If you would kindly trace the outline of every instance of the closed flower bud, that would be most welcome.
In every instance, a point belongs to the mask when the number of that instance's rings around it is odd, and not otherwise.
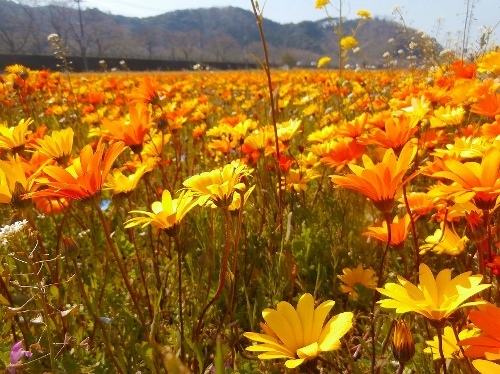
[[[80,251],[80,249],[78,245],[73,239],[68,237],[64,237],[63,240],[63,245],[62,252],[68,259],[72,260],[76,260],[77,257]]]
[[[483,223],[483,219],[480,214],[476,211],[472,211],[469,213],[465,212],[466,223],[465,236],[472,241],[477,243],[483,241],[487,236],[487,232],[484,224]]]
[[[404,320],[396,321],[396,322],[392,344],[392,348],[393,354],[396,360],[401,364],[406,364],[414,356],[415,352],[415,345],[412,336],[410,328]]]

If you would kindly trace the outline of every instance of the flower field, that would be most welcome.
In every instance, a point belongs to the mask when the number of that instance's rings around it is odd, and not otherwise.
[[[31,70],[19,65],[9,66],[0,79],[0,312],[3,323],[0,333],[0,366],[10,372],[51,373],[211,373],[302,373],[500,373],[500,293],[497,285],[500,273],[500,218],[497,207],[500,190],[500,53],[499,49],[479,56],[474,61],[450,60],[427,69],[338,71],[325,69],[272,71],[270,88],[264,71],[148,73],[116,72],[78,74]]]

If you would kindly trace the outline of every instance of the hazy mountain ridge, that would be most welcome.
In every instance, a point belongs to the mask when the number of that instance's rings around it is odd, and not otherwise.
[[[32,7],[7,0],[0,0],[0,53],[52,54],[53,50],[46,37],[51,33],[57,33],[67,42],[68,54],[79,55],[84,51],[89,56],[102,57],[134,57],[179,60],[254,62],[251,54],[262,56],[262,49],[259,32],[252,12],[236,7],[206,8],[174,11],[148,18],[126,17],[102,12],[97,9],[82,9],[83,37],[80,29],[78,9],[74,7],[74,3],[53,3],[49,5]],[[339,20],[335,19],[284,24],[265,19],[263,23],[272,63],[294,65],[298,62],[308,65],[324,55],[330,55],[334,66],[338,55],[338,38],[334,30]],[[404,31],[400,25],[384,19],[373,19],[365,22],[356,33],[360,49],[358,53],[350,53],[347,62],[351,64],[376,65],[381,66],[384,61],[383,52],[403,58],[410,42],[407,38],[407,34],[418,44],[411,54],[419,56],[418,37],[414,30]],[[343,20],[343,35],[350,35],[360,20]],[[395,41],[389,44],[391,37]]]

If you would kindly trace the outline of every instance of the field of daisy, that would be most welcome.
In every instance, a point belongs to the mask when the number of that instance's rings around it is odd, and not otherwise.
[[[499,373],[500,352],[500,253],[500,218],[497,198],[500,193],[500,49],[464,60],[450,53],[441,62],[406,69],[362,70],[212,71],[137,73],[126,71],[87,73],[35,71],[20,65],[9,66],[0,78],[0,305],[0,369],[13,373],[433,373]],[[344,41],[346,51],[356,47],[353,38]],[[317,64],[327,66],[329,57]]]

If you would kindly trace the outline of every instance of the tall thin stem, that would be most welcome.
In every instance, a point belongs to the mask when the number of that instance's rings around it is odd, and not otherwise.
[[[402,188],[405,205],[407,212],[407,214],[409,214],[412,233],[414,247],[415,253],[415,268],[419,270],[420,262],[420,256],[418,244],[418,239],[416,229],[415,221],[412,214],[409,204],[406,189],[406,185],[403,185]]]
[[[94,321],[100,328],[102,332],[105,347],[115,367],[118,372],[123,374],[124,372],[114,355],[106,330],[104,323],[100,317],[96,313],[87,295],[79,270],[78,265],[74,258],[73,264],[78,285],[81,295],[88,310],[93,317]]]
[[[374,374],[376,365],[376,348],[375,325],[375,306],[378,299],[378,293],[374,291],[371,308],[371,330],[372,344],[371,367],[371,373]],[[391,232],[391,220],[389,212],[385,212],[385,219],[387,226],[388,233],[387,236],[387,243],[383,253],[378,275],[377,288],[380,288],[382,285],[383,273],[385,265],[386,258],[390,247],[392,233]]]
[[[225,220],[225,242],[223,255],[221,261],[219,277],[219,282],[218,287],[215,294],[209,302],[204,308],[199,318],[197,326],[195,330],[194,335],[195,341],[199,336],[203,323],[204,317],[208,310],[214,302],[218,299],[222,292],[226,281],[226,275],[228,267],[228,262],[229,254],[231,246],[231,220],[229,208],[224,205],[223,209]]]
[[[184,339],[184,326],[183,319],[182,296],[182,248],[180,244],[179,238],[178,234],[174,236],[175,245],[177,250],[178,268],[178,297],[179,319],[180,323],[181,357],[182,362],[185,358]]]
[[[443,348],[443,341],[442,337],[443,331],[443,324],[442,322],[438,322],[438,324],[436,328],[437,332],[438,342],[438,347],[440,355],[443,368],[443,374],[447,374],[446,360],[444,355]]]
[[[279,164],[281,153],[280,155],[279,141],[277,127],[277,119],[275,100],[270,69],[269,57],[265,35],[263,27],[263,14],[259,12],[256,4],[254,0],[251,0],[253,10],[257,23],[262,43],[265,59],[265,63],[263,67],[266,74],[269,92],[271,118],[274,131],[276,150],[276,158]],[[283,213],[284,209],[283,202],[283,189],[281,177],[281,170],[278,164],[277,170],[278,178],[278,191],[279,207],[278,226],[280,230],[281,237],[283,237]]]
[[[94,207],[97,211],[102,224],[106,239],[107,244],[107,248],[111,249],[113,256],[121,274],[123,280],[133,303],[138,316],[140,322],[144,331],[146,331],[146,325],[143,313],[136,296],[133,290],[129,280],[128,275],[121,258],[115,245],[112,240],[107,221],[102,210],[97,202],[95,202]]]

